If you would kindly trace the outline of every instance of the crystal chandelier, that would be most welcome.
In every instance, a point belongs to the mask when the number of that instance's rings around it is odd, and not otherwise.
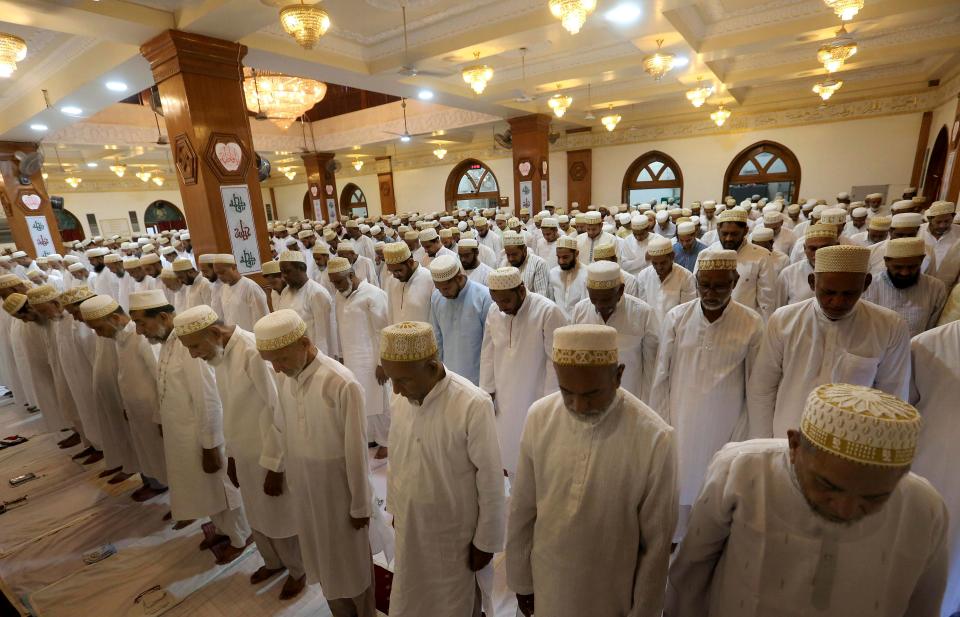
[[[856,53],[858,48],[856,43],[847,33],[843,25],[838,32],[835,39],[820,47],[817,53],[817,57],[829,74],[840,69],[846,61]]]
[[[447,154],[447,150],[441,146],[433,150],[433,154],[439,159],[442,160],[445,156]]]
[[[362,168],[364,166],[364,162],[358,158],[353,161],[353,166],[355,170],[359,172]]]
[[[616,127],[622,118],[619,114],[612,114],[612,104],[608,109],[611,113],[602,117],[601,122],[608,131],[610,132],[614,131]]]
[[[691,104],[696,108],[700,108],[713,93],[713,87],[704,87],[700,85],[700,80],[698,77],[698,83],[697,88],[686,92],[686,97]]]
[[[79,186],[83,179],[76,176],[70,176],[65,178],[65,182],[70,186],[75,189]]]
[[[21,62],[25,59],[27,52],[27,47],[24,40],[16,36],[4,33],[0,33],[0,78],[9,78],[17,68],[17,62]]]
[[[160,176],[154,176],[151,178],[153,183],[159,187],[163,186],[165,182],[164,178]]]
[[[596,0],[549,0],[549,6],[550,10],[554,17],[560,19],[563,27],[571,34],[576,34],[580,31],[586,20],[587,16],[595,10],[596,6]]]
[[[716,111],[712,112],[710,115],[711,120],[715,123],[717,127],[722,127],[731,114],[732,113],[728,110],[721,104]]]
[[[844,81],[830,79],[823,82],[818,83],[813,86],[812,91],[820,96],[823,101],[830,99],[834,93],[842,87]]]
[[[827,7],[833,10],[838,17],[843,21],[849,21],[864,7],[864,0],[824,0]]]
[[[288,179],[289,180],[293,180],[296,176],[296,171],[292,170],[293,169],[288,169],[288,170],[284,172],[284,174]]]
[[[150,181],[152,174],[151,172],[145,171],[141,167],[141,170],[134,175],[143,182],[145,183]]]
[[[476,64],[463,69],[462,73],[462,77],[465,82],[470,85],[474,92],[478,95],[482,93],[493,76],[493,70],[490,66],[483,64]],[[479,63],[480,51],[474,52],[475,60]]]
[[[317,6],[304,4],[304,0],[300,0],[300,4],[289,5],[281,9],[280,14],[281,25],[286,33],[291,36],[305,49],[312,49],[322,36],[326,33],[330,26],[330,19],[328,14]]]
[[[108,168],[120,178],[123,178],[126,170],[126,165],[118,162]]]
[[[248,68],[244,68],[244,91],[246,104],[250,112],[265,115],[282,129],[287,129],[296,120],[324,98],[327,88],[326,84],[316,80],[300,78],[272,72],[257,72]]]
[[[655,80],[659,81],[665,73],[669,72],[674,67],[674,58],[673,54],[667,53],[661,53],[663,39],[657,39],[658,50],[653,55],[646,57],[643,61],[643,66],[646,72],[652,76]]]
[[[548,100],[548,105],[553,111],[557,118],[563,117],[568,108],[572,105],[573,99],[569,96],[557,93]]]

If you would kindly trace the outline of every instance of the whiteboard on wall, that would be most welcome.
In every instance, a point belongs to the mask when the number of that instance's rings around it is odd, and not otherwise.
[[[112,235],[116,234],[123,235],[128,235],[131,233],[129,219],[127,218],[116,218],[114,219],[99,219],[99,226],[101,235]]]

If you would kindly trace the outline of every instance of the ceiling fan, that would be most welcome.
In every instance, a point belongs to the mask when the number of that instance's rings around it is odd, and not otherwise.
[[[525,103],[531,102],[537,99],[537,95],[531,95],[526,92],[525,63],[525,56],[527,51],[526,47],[520,47],[521,59],[522,82],[523,88],[517,91],[513,99],[514,102]]]
[[[421,75],[425,76],[440,77],[447,77],[451,73],[444,73],[426,70],[421,70],[409,62],[406,14],[406,7],[405,3],[401,3],[404,50],[403,56],[404,64],[397,73],[406,77],[416,77]]]
[[[404,129],[404,133],[398,133],[390,131],[383,131],[384,133],[399,136],[401,142],[408,142],[415,137],[420,137],[428,135],[433,135],[433,133],[429,132],[414,134],[410,134],[407,126],[406,107],[406,102],[405,98],[401,98],[401,105],[403,117]]]

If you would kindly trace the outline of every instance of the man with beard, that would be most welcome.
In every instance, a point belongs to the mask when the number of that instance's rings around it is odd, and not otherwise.
[[[376,287],[379,287],[379,282],[374,261],[364,256],[358,254],[355,244],[349,240],[344,240],[339,243],[336,251],[337,256],[347,259],[359,279],[367,282]]]
[[[86,264],[78,262],[70,265],[67,269],[73,280],[72,284],[69,287],[85,285],[93,289],[94,281],[95,283],[96,274],[90,271]]]
[[[837,244],[837,235],[835,227],[817,224],[806,228],[804,240],[804,250],[806,258],[802,261],[789,265],[779,273],[777,283],[777,308],[798,302],[813,297],[813,291],[809,282],[809,275],[814,272],[816,257],[816,251],[827,246],[833,246]]]
[[[269,313],[266,294],[262,288],[251,279],[240,274],[237,268],[235,257],[231,254],[215,254],[213,261],[213,267],[218,279],[224,283],[221,292],[221,305],[223,309],[223,318],[227,323],[239,326],[242,329],[251,332],[256,321]]]
[[[536,253],[545,263],[547,272],[558,265],[556,251],[559,232],[557,219],[550,217],[542,217],[536,222],[540,225],[538,231],[539,237],[536,243]]]
[[[463,271],[470,280],[479,284],[485,286],[489,275],[493,270],[491,267],[481,261],[479,256],[480,246],[476,239],[472,238],[463,238],[457,245],[457,250]]]
[[[525,286],[527,290],[550,298],[550,292],[548,284],[548,274],[544,260],[529,251],[522,235],[512,230],[503,231],[502,240],[505,254],[502,266],[513,266],[520,271]]]
[[[865,230],[850,236],[850,242],[857,245],[869,247],[873,245],[886,240],[888,236],[892,220],[890,216],[876,216],[869,219]]]
[[[648,265],[646,252],[650,236],[650,219],[643,215],[634,215],[630,223],[631,235],[622,241],[622,258],[621,267],[635,277]]]
[[[922,421],[916,409],[894,396],[862,386],[834,383],[818,386],[809,393],[801,416],[782,439],[750,441],[728,445],[712,460],[703,489],[692,509],[689,531],[676,554],[670,570],[665,617],[711,617],[807,615],[846,617],[871,615],[933,617],[938,616],[947,576],[947,512],[942,498],[929,483],[909,471],[917,446]]]
[[[105,256],[109,253],[108,249],[98,247],[86,250],[85,255],[93,271],[93,278],[91,282],[93,291],[98,294],[115,296],[116,291],[113,287],[111,282],[117,279],[105,266],[104,261]]]
[[[477,234],[478,243],[486,246],[493,251],[495,255],[499,256],[502,251],[502,245],[499,234],[491,231],[488,219],[484,217],[474,217],[474,224]]]
[[[739,278],[734,291],[733,299],[756,311],[766,320],[776,308],[776,274],[769,251],[748,241],[746,237],[748,230],[748,215],[743,209],[733,208],[724,211],[719,217],[718,232],[719,242],[710,247],[714,249],[735,250],[738,254],[738,270]]]
[[[321,351],[332,358],[341,357],[333,299],[324,287],[308,277],[305,259],[301,251],[291,250],[280,254],[279,267],[285,286],[280,293],[279,301],[274,303],[274,310],[289,309],[296,311],[308,326],[308,335]]]
[[[586,280],[586,266],[581,263],[578,257],[578,244],[575,236],[562,236],[557,241],[557,265],[550,270],[548,277],[550,288],[550,296],[555,302],[563,314],[566,321],[571,321],[576,304],[587,297]]]
[[[279,261],[271,260],[263,264],[261,272],[270,291],[271,305],[276,311],[279,306],[282,292],[286,287],[286,282],[284,281],[280,267]]]
[[[213,305],[214,288],[210,281],[197,270],[189,259],[177,258],[172,268],[183,287],[184,301],[184,307],[189,308],[203,304],[208,305]]]
[[[588,265],[594,261],[593,250],[602,244],[614,244],[619,255],[621,240],[612,234],[603,231],[602,215],[597,211],[591,211],[577,217],[578,222],[582,218],[584,222],[584,233],[577,235],[578,247],[578,256],[581,262]]]
[[[646,259],[649,265],[637,275],[637,297],[652,307],[661,321],[667,312],[674,307],[696,298],[695,281],[691,272],[674,263],[675,254],[671,240],[655,235],[647,245]]]
[[[360,228],[359,221],[351,219],[346,222],[345,227],[347,235],[354,245],[357,255],[364,257],[372,261],[375,260],[374,242],[372,238],[363,234]]]
[[[419,243],[423,250],[423,254],[419,260],[423,266],[429,266],[433,259],[441,255],[455,255],[451,250],[444,247],[435,228],[429,228],[420,232],[418,237]]]
[[[384,258],[390,275],[385,282],[383,288],[387,295],[389,320],[391,324],[406,321],[430,322],[430,301],[435,288],[428,269],[422,266],[412,255],[408,244],[404,242],[395,242],[384,246]]]
[[[214,262],[218,254],[210,253],[200,255],[198,262],[199,264],[200,272],[204,278],[208,280],[211,285],[212,291],[211,290],[209,301],[196,304],[191,303],[190,306],[196,306],[200,304],[206,304],[212,307],[219,314],[223,314],[221,299],[221,292],[224,282],[220,280],[214,268]]]
[[[457,259],[450,256],[440,256],[431,263],[430,270],[436,289],[431,298],[431,313],[432,325],[439,348],[439,360],[452,371],[467,379],[475,385],[479,385],[480,359],[485,323],[492,301],[488,290],[485,286],[470,280],[462,270]]]
[[[888,241],[885,248],[885,271],[877,277],[863,295],[863,299],[895,311],[906,321],[912,337],[936,326],[945,303],[947,294],[944,284],[937,278],[921,273],[921,265],[925,256],[924,241],[920,238],[899,238]]]

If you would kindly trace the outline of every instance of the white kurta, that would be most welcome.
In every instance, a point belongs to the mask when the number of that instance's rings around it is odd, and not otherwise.
[[[127,473],[136,473],[139,469],[139,461],[134,449],[127,420],[123,416],[123,402],[118,386],[119,365],[117,344],[113,339],[98,337],[96,343],[95,358],[93,366],[93,386],[96,399],[106,469],[121,467]]]
[[[16,370],[23,389],[22,395],[24,402],[33,405],[38,405],[38,399],[36,394],[28,357],[31,341],[26,337],[28,324],[17,318],[10,317],[10,336],[12,359],[12,366]]]
[[[354,271],[358,279],[365,281],[376,287],[380,285],[376,266],[374,261],[359,254],[353,265]]]
[[[493,251],[493,253],[499,257],[502,251],[502,241],[499,234],[491,230],[483,237],[478,231],[476,238],[478,243],[486,246]]]
[[[104,267],[96,276],[93,282],[93,290],[99,295],[107,295],[115,299],[119,298],[119,279],[111,271]]]
[[[777,281],[776,308],[791,304],[814,297],[814,293],[809,284],[809,276],[815,271],[806,258],[805,259],[799,262],[791,264],[782,270],[778,276]]]
[[[637,240],[635,236],[631,235],[622,241],[621,267],[636,276],[648,265],[646,258],[647,247],[651,236],[648,234],[646,239],[642,241]]]
[[[637,297],[644,301],[653,308],[661,322],[669,310],[678,305],[697,298],[696,283],[693,274],[681,266],[674,264],[672,269],[662,283],[653,266],[648,266],[637,275],[638,289]]]
[[[252,528],[271,538],[286,538],[296,535],[296,525],[294,519],[295,499],[287,485],[280,496],[269,496],[262,492],[267,469],[260,465],[262,452],[274,453],[283,450],[283,436],[278,427],[283,423],[277,421],[280,413],[277,385],[271,370],[258,354],[254,334],[237,327],[224,348],[224,356],[214,363],[217,388],[223,407],[223,429],[226,455],[234,460],[245,513]]]
[[[578,262],[574,269],[564,271],[558,265],[549,271],[549,279],[551,294],[551,299],[555,302],[562,312],[564,317],[568,322],[572,320],[575,306],[588,296],[586,287],[587,273],[587,268]]]
[[[21,323],[17,319],[11,316],[5,311],[0,311],[0,364],[2,371],[3,385],[13,392],[15,401],[18,407],[22,406],[28,403],[25,387],[21,380],[15,356],[13,338],[14,323]]]
[[[535,594],[536,614],[551,617],[660,617],[672,535],[677,516],[675,449],[671,428],[650,408],[621,388],[611,406],[597,417],[580,418],[566,409],[560,392],[541,399],[532,406],[523,435],[517,475],[512,488],[507,541],[507,576],[510,589],[519,594]]]
[[[118,369],[117,380],[122,386],[119,390],[127,418],[131,441],[139,463],[138,471],[163,483],[167,481],[163,439],[159,433],[160,419],[157,389],[157,372],[156,355],[158,351],[146,338],[137,334],[135,322],[130,321],[125,328],[117,333],[115,339],[118,357]]]
[[[494,269],[482,262],[479,262],[476,268],[469,270],[464,270],[470,280],[486,287],[488,276]],[[390,276],[388,273],[386,276]]]
[[[158,362],[158,395],[163,431],[171,509],[175,520],[185,520],[208,516],[241,507],[240,493],[227,478],[223,443],[223,413],[213,369],[202,360],[191,358],[188,350],[178,340],[175,333],[171,333],[161,346]],[[203,449],[218,449],[223,459],[221,469],[213,474],[206,473],[202,466],[202,453]]]
[[[689,532],[679,548],[670,569],[666,617],[936,617],[946,577],[946,553],[947,513],[941,498],[925,480],[911,473],[904,476],[880,511],[850,525],[832,523],[812,512],[800,490],[789,458],[787,441],[770,439],[731,444],[720,451],[709,468],[705,486],[692,511]]]
[[[607,244],[613,244],[618,258],[620,257],[621,245],[623,241],[619,238],[607,232],[602,232],[595,238],[590,238],[587,233],[582,233],[577,236],[578,250],[578,258],[582,264],[589,264],[593,262],[593,252],[596,247]]]
[[[921,274],[916,284],[906,288],[896,288],[890,280],[888,273],[885,269],[882,274],[874,277],[870,286],[862,296],[863,299],[892,310],[905,319],[912,337],[936,326],[946,301],[946,289],[941,281],[929,275]]]
[[[371,585],[372,563],[367,527],[355,531],[349,519],[372,517],[372,493],[368,477],[368,458],[362,388],[351,372],[338,362],[322,354],[318,355],[296,378],[280,378],[279,393],[284,425],[281,429],[285,437],[283,460],[287,480],[295,496],[293,513],[308,583],[321,583],[326,599],[351,598],[359,595]]]
[[[548,243],[541,237],[537,244],[536,254],[544,261],[547,272],[557,265],[557,253],[556,255],[557,244],[556,240],[552,242]]]
[[[262,288],[254,281],[246,277],[242,277],[235,285],[224,284],[221,289],[221,305],[223,309],[221,316],[226,324],[235,325],[248,332],[252,331],[255,323],[269,313],[266,295]]]
[[[463,617],[471,614],[475,600],[476,576],[468,567],[470,545],[489,553],[502,552],[505,528],[504,487],[493,406],[487,394],[459,375],[447,370],[446,375],[429,393],[420,405],[399,396],[394,397],[387,490],[387,508],[393,516],[396,533],[396,557],[390,603],[390,617]]]
[[[54,371],[48,350],[55,347],[55,342],[50,339],[54,334],[52,324],[40,325],[34,322],[27,323],[23,333],[26,351],[25,359],[28,365],[36,396],[36,404],[40,407],[45,426],[48,432],[55,432],[70,426],[70,422],[64,413],[60,404],[58,388],[55,382]]]
[[[295,289],[288,284],[281,293],[279,302],[274,305],[275,310],[286,309],[295,310],[307,326],[307,335],[316,347],[323,353],[332,357],[340,357],[340,344],[337,333],[337,327],[333,299],[322,286],[309,278],[299,289]]]
[[[480,386],[484,391],[496,394],[497,424],[504,468],[511,474],[516,470],[521,435],[528,410],[534,401],[557,390],[557,378],[551,362],[554,330],[568,323],[558,306],[542,295],[528,293],[516,315],[507,315],[493,305],[487,315],[481,352]]]
[[[609,320],[605,322],[588,297],[575,306],[571,323],[607,325],[616,329],[619,360],[625,367],[620,386],[644,402],[648,401],[655,373],[660,336],[661,323],[651,307],[643,301],[635,297],[624,294]]]
[[[692,505],[701,488],[710,459],[728,441],[739,440],[735,432],[746,427],[746,388],[762,338],[763,322],[756,312],[732,300],[718,319],[712,323],[706,320],[699,299],[674,307],[664,320],[656,374],[650,404],[676,430],[680,506]]]
[[[960,437],[960,425],[957,421],[957,402],[960,398],[960,322],[953,322],[914,337],[911,342],[912,372],[910,402],[916,406],[924,420],[921,439],[912,468],[914,472],[930,481],[943,497],[952,520],[947,544],[950,560],[950,573],[941,613],[942,617],[949,617],[960,610],[960,525],[960,485],[957,481],[955,447]]]
[[[478,257],[480,261],[491,269],[495,269],[499,261],[500,253],[496,251],[486,244],[480,243],[478,241]]]
[[[758,312],[764,319],[768,319],[776,308],[776,288],[777,274],[771,252],[745,240],[737,250],[737,268],[739,279],[734,290],[732,298],[737,301]],[[708,247],[712,250],[723,250],[722,246],[719,241]]]
[[[388,301],[388,316],[390,325],[406,321],[418,321],[426,323],[430,323],[430,300],[435,287],[429,270],[419,264],[406,283],[401,282],[391,275],[384,286]]]
[[[363,388],[366,416],[374,416],[388,412],[389,395],[386,383],[379,385],[376,375],[376,369],[379,364],[379,347],[381,330],[388,325],[387,304],[386,293],[377,287],[365,281],[361,281],[358,287],[346,299],[339,291],[335,299],[337,323],[344,365],[352,372]]]
[[[219,297],[214,301],[214,286],[201,274],[196,276],[193,283],[190,286],[184,285],[183,289],[186,290],[185,299],[185,304],[186,308],[192,308],[201,305],[206,305],[216,310],[219,305]],[[217,313],[222,316],[222,311]]]
[[[777,310],[767,323],[760,351],[748,385],[749,437],[786,437],[787,430],[798,428],[807,396],[812,389],[826,383],[846,383],[876,388],[903,399],[907,399],[910,374],[909,335],[906,323],[895,312],[861,300],[850,314],[839,320],[831,320],[822,311],[815,297]]]

